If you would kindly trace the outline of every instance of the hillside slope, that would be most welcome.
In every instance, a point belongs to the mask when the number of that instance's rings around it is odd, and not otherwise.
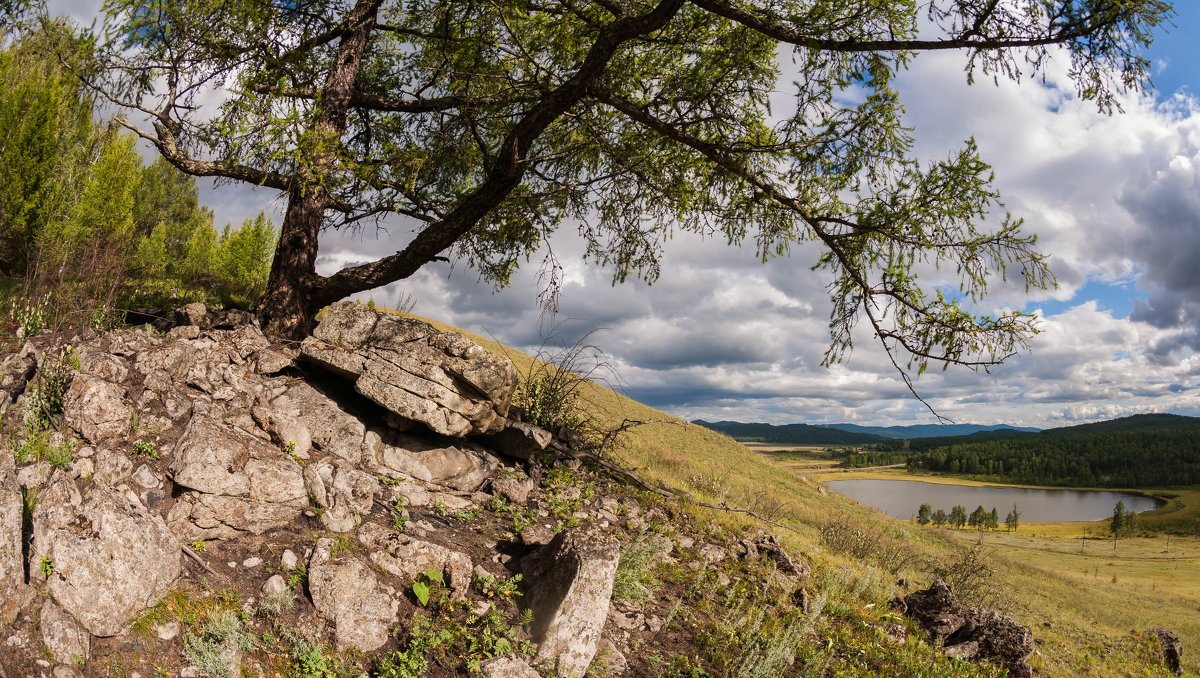
[[[965,577],[977,600],[994,603],[1034,629],[1038,651],[1030,662],[1041,676],[1166,675],[1152,642],[1130,630],[1167,626],[1184,639],[1185,647],[1200,647],[1200,618],[1193,612],[1200,603],[1197,592],[1168,588],[1133,590],[1123,585],[1097,586],[1035,566],[1022,557],[987,548],[973,556],[956,535],[895,520],[825,490],[817,484],[787,472],[727,436],[662,413],[598,385],[589,383],[585,388],[590,409],[600,422],[612,428],[627,420],[674,422],[634,428],[624,437],[614,457],[649,480],[707,502],[752,510],[775,521],[765,527],[777,533],[785,546],[811,558],[820,574],[812,592],[829,594],[833,610],[829,626],[818,627],[831,644],[833,657],[884,655],[912,652],[908,646],[892,648],[863,628],[876,628],[895,618],[885,602],[902,590],[894,581],[927,584],[936,573]],[[696,508],[697,515],[740,531],[763,529],[765,524],[741,514]],[[534,366],[534,359],[479,335],[465,333],[484,346],[506,353],[524,374]],[[1186,671],[1200,676],[1198,652],[1184,653]],[[866,675],[872,671],[861,667],[840,675]],[[815,655],[829,665],[836,660],[819,652]]]

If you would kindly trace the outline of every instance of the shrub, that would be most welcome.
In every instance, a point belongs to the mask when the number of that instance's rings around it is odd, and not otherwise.
[[[653,535],[641,534],[622,548],[613,586],[613,600],[637,603],[652,599],[660,583],[651,573],[654,568],[670,551],[670,544],[667,540]]]
[[[218,612],[202,625],[198,634],[184,637],[184,656],[189,663],[197,668],[201,675],[213,678],[226,678],[232,674],[234,667],[231,660],[237,651],[246,651],[252,648],[253,643],[251,635],[245,630],[242,620],[237,613],[226,609]]]

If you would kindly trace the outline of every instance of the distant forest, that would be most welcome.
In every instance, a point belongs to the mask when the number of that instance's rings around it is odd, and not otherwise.
[[[938,438],[882,444],[876,448],[881,452],[892,452],[908,447],[908,469],[982,477],[1012,482],[1047,485],[1105,487],[1171,486],[1200,484],[1200,419],[1173,415],[1138,415],[1111,421],[1033,433],[978,434],[959,438]]]
[[[820,445],[857,445],[878,443],[889,439],[882,436],[872,434],[852,432],[804,424],[773,425],[764,423],[744,423],[727,421],[717,422],[709,422],[695,419],[692,423],[723,433],[741,442],[753,442],[787,444]]]

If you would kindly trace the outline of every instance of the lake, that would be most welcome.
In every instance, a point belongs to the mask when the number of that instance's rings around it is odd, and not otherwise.
[[[1122,492],[1081,490],[1036,489],[996,486],[975,486],[944,484],[904,480],[838,480],[824,483],[829,489],[898,518],[907,520],[915,516],[921,503],[929,503],[935,511],[940,508],[948,512],[954,505],[963,505],[969,513],[981,504],[986,509],[997,508],[1003,526],[1003,519],[1016,503],[1022,523],[1045,522],[1092,521],[1110,518],[1117,501],[1124,501],[1129,511],[1140,512],[1155,509],[1162,503],[1150,497]]]

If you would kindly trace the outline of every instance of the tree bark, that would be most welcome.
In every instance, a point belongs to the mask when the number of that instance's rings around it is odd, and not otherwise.
[[[326,140],[339,138],[344,131],[355,80],[359,74],[368,39],[383,0],[359,0],[348,16],[336,57],[323,86],[320,107],[311,135],[315,150],[303,156],[288,192],[289,199],[265,295],[258,308],[259,323],[267,335],[300,341],[311,332],[316,323],[316,314],[328,301],[314,294],[319,279],[315,267],[321,226],[331,199],[323,181],[335,168],[337,159]]]

